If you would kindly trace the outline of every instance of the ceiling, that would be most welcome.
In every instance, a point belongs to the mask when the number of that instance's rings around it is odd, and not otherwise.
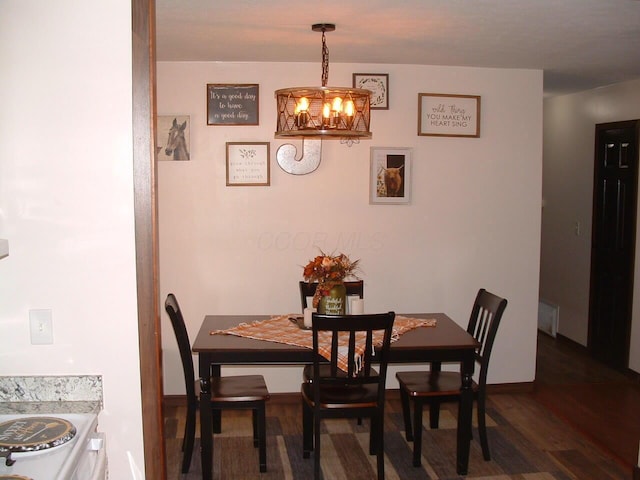
[[[299,0],[156,0],[157,61],[212,61],[321,62],[321,34],[310,30],[313,23],[335,23],[337,30],[326,34],[331,63],[410,64],[544,69],[544,91],[546,96],[565,94],[640,78],[640,0],[324,0],[315,2]]]

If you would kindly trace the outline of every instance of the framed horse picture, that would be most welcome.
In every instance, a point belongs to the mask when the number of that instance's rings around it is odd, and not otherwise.
[[[370,152],[370,204],[409,204],[411,189],[411,167],[412,149],[397,147],[371,147]]]
[[[166,160],[185,161],[190,160],[190,117],[186,115],[158,115],[157,120],[156,154],[158,160]]]

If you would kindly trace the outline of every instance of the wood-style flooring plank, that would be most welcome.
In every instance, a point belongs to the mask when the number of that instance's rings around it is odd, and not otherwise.
[[[553,338],[539,333],[538,340],[537,371],[534,399],[617,459],[630,470],[638,459],[638,442],[640,438],[640,383],[630,375],[612,369],[590,358],[585,350],[565,340]]]

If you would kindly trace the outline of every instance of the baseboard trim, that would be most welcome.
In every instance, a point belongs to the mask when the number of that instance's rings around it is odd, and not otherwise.
[[[529,393],[534,392],[534,386],[533,382],[524,382],[522,383],[517,383],[497,384],[487,385],[487,394],[506,394]],[[287,404],[296,403],[300,401],[300,392],[284,392],[282,393],[272,393],[269,401],[280,405]],[[163,398],[163,407],[177,407],[186,405],[187,400],[185,395],[165,395]],[[388,399],[399,399],[399,389],[388,389],[386,393]]]
[[[534,391],[535,387],[534,382],[520,382],[518,383],[513,383],[495,384],[487,385],[487,394],[509,394],[530,393]]]
[[[588,348],[585,346],[563,335],[558,333],[556,339],[561,342],[569,346],[574,349],[580,353],[592,358]],[[627,367],[628,368],[620,370],[616,369],[616,370],[622,373],[632,380],[640,383],[640,373],[637,372]]]
[[[171,407],[176,407],[186,405],[187,401],[186,395],[164,395],[162,402],[164,408]]]
[[[284,393],[272,393],[269,401],[281,405],[300,402],[300,392],[286,392]],[[187,402],[187,398],[186,395],[165,395],[163,398],[163,407],[176,407],[185,406]],[[398,397],[399,399],[399,392]]]
[[[559,333],[557,333],[556,340],[572,347],[584,354],[589,356],[589,352],[587,347],[579,343],[574,340]]]

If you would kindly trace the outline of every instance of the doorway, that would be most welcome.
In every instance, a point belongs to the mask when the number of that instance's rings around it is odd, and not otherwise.
[[[157,214],[155,146],[155,0],[132,0],[132,79],[134,200],[137,287],[141,390],[145,477],[160,480],[166,480],[166,471],[162,401],[163,393],[162,378],[160,323],[160,304],[158,296],[158,236]]]
[[[628,367],[630,340],[635,255],[638,167],[638,131],[640,120],[595,125],[595,157],[590,299],[588,336],[588,348],[592,356],[615,369],[624,370]]]

